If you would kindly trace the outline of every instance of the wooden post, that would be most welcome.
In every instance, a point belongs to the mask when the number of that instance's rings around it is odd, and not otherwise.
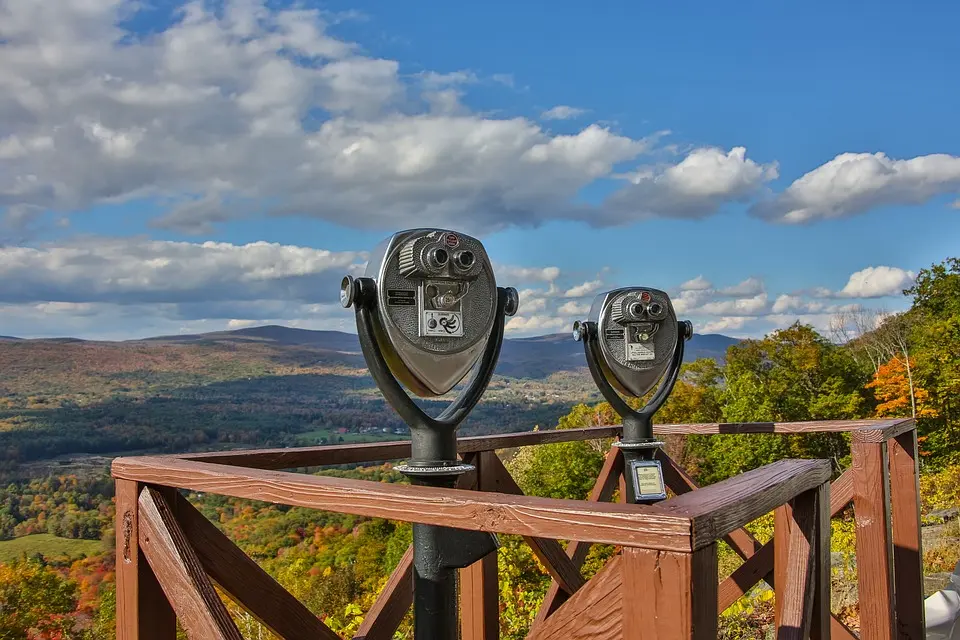
[[[892,439],[888,443],[890,449],[891,503],[893,514],[893,552],[896,600],[896,621],[897,637],[903,640],[923,640],[925,634],[922,557],[922,545],[920,531],[919,483],[916,430],[912,429]]]
[[[782,624],[782,608],[784,600],[783,586],[788,582],[787,572],[793,516],[792,506],[789,502],[775,509],[774,516],[774,581],[772,586],[775,592],[774,608],[775,612],[775,628],[779,629]]]
[[[860,637],[864,640],[891,640],[894,636],[894,598],[892,574],[892,542],[889,493],[888,452],[886,442],[859,442],[854,440],[851,447],[854,473],[854,500],[861,631]]]
[[[116,480],[116,616],[116,630],[117,640],[173,640],[176,636],[176,617],[139,545],[138,534],[138,497],[143,485],[134,481]]]
[[[830,550],[831,530],[831,485],[827,482],[816,491],[816,520],[814,532],[814,588],[810,633],[811,640],[830,640],[833,623],[831,608],[831,554]]]
[[[497,640],[500,633],[499,622],[498,555],[495,551],[460,571],[461,636],[463,640]],[[477,487],[481,492],[494,490],[491,472],[500,460],[491,460],[490,456],[496,457],[496,452],[484,451],[473,458],[472,462],[477,468]]]
[[[622,550],[622,584],[623,640],[645,640],[652,637],[661,640],[716,640],[718,627],[717,596],[718,583],[717,546],[715,543],[691,553],[672,552],[626,547]]]

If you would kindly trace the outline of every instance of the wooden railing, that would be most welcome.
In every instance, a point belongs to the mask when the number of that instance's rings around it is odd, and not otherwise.
[[[607,503],[622,480],[623,461],[617,449],[610,449],[588,502],[524,496],[494,452],[500,449],[556,442],[618,437],[619,426],[461,438],[458,450],[478,471],[461,477],[455,489],[389,484],[277,471],[285,469],[400,459],[410,455],[410,442],[397,442],[115,459],[112,470],[117,484],[117,623],[119,640],[173,639],[176,618],[193,638],[240,638],[214,584],[282,639],[338,637],[240,550],[175,490],[179,488],[366,516],[523,536],[553,579],[528,638],[539,640],[554,638],[674,638],[716,638],[718,615],[763,578],[774,587],[778,638],[856,637],[830,613],[829,519],[854,501],[862,638],[923,638],[916,432],[910,419],[836,422],[660,425],[659,434],[776,433],[850,432],[853,465],[830,484],[830,462],[819,460],[784,460],[700,489],[667,455],[661,455],[666,482],[676,496],[652,506]],[[492,554],[461,571],[461,627],[464,640],[488,640],[499,637],[499,613],[496,555]],[[369,640],[392,638],[412,602],[412,550],[408,549],[354,638]],[[582,579],[581,568],[592,543],[617,545],[620,551],[589,582]],[[745,560],[730,577],[718,584],[717,541],[724,540]],[[775,511],[774,539],[763,546],[742,527],[770,511]]]

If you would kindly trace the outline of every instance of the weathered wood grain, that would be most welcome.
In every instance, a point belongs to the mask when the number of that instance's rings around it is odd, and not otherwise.
[[[281,469],[391,460],[410,457],[410,441],[288,448],[238,450],[185,454],[177,457],[183,459],[261,469]],[[712,423],[655,425],[654,430],[657,435],[686,434],[714,434],[851,432],[853,441],[870,442],[882,442],[914,427],[912,419],[876,419],[872,420],[790,422],[778,423]],[[559,442],[586,440],[619,436],[622,432],[621,424],[588,428],[534,431],[488,436],[473,436],[458,439],[458,452],[465,453]]]
[[[777,626],[777,640],[806,640],[810,633],[816,578],[815,563],[817,545],[816,532],[818,518],[817,489],[801,493],[793,500],[790,518],[780,523],[784,527],[775,531],[775,538],[786,540],[788,549],[785,567],[778,567],[775,572],[777,599],[782,601],[779,605],[779,620]]]
[[[183,454],[175,457],[183,459],[261,469],[283,469],[399,459],[409,457],[411,450],[410,441],[393,441],[380,443],[366,443],[347,445],[329,445],[309,447],[240,450]],[[458,438],[458,452],[462,454],[541,444],[609,438],[619,435],[622,431],[622,425],[613,425],[576,429],[542,430],[495,435]]]
[[[776,593],[779,585],[785,584],[787,580],[787,570],[789,562],[790,536],[792,517],[792,501],[779,506],[774,512],[774,537],[772,541],[774,548],[774,581],[772,585]],[[784,597],[775,597],[774,604],[774,616],[775,628],[779,629],[782,625],[782,613],[784,601]]]
[[[655,505],[657,509],[669,513],[686,516],[692,520],[693,548],[697,549],[711,544],[804,492],[821,485],[829,480],[831,473],[830,463],[826,460],[798,460],[788,459],[773,463]]]
[[[910,428],[903,425],[911,419],[895,418],[888,419],[787,422],[723,423],[676,424],[654,425],[654,432],[659,435],[688,434],[712,435],[719,434],[750,434],[773,433],[786,434],[840,432],[851,432],[853,441],[882,441],[897,429]]]
[[[830,492],[830,513],[831,517],[835,516],[845,509],[853,499],[854,491],[854,472],[852,468],[848,468],[837,478],[831,483]]]
[[[624,505],[497,494],[420,486],[393,484],[264,470],[247,469],[161,457],[131,457],[114,459],[113,475],[119,478],[282,504],[329,510],[358,515],[460,528],[547,538],[585,541],[686,551],[690,549],[691,519],[653,506]],[[744,499],[749,501],[751,492],[745,492]]]
[[[893,551],[896,603],[896,621],[898,638],[902,640],[922,640],[925,636],[923,593],[922,542],[920,532],[919,482],[916,431],[910,430],[889,441],[893,538]]]
[[[810,631],[810,640],[829,640],[832,621],[831,604],[831,558],[830,551],[831,529],[831,511],[830,494],[833,486],[824,483],[816,492],[815,521],[812,541],[814,548],[813,598]]]
[[[197,555],[206,573],[236,602],[262,624],[278,636],[287,640],[341,640],[338,636],[224,535],[220,530],[183,497],[177,494],[176,516],[184,534]]]
[[[526,640],[621,640],[623,636],[623,619],[622,556],[614,556],[584,587],[576,592],[542,623],[533,628]]]
[[[894,598],[892,574],[892,541],[890,517],[888,452],[886,443],[855,443],[851,446],[854,475],[854,509],[856,532],[856,549],[860,605],[861,637],[873,640],[888,640],[894,637]]]
[[[170,506],[159,491],[151,487],[144,487],[139,498],[139,541],[145,556],[156,576],[164,593],[176,612],[179,620],[191,640],[243,640],[238,630],[204,570],[200,561],[177,522]]]
[[[612,448],[607,452],[603,465],[589,497],[588,502],[605,502],[610,500],[618,483],[622,478],[624,462],[622,454],[618,448]],[[557,580],[552,580],[532,625],[533,629],[549,616],[564,602],[568,599],[569,594],[561,588]],[[567,544],[566,552],[572,563],[578,570],[583,566],[591,547],[590,543],[574,541]]]
[[[677,495],[682,495],[700,488],[688,473],[662,450],[657,450],[656,457],[662,464],[665,484]],[[762,546],[757,539],[745,529],[740,528],[724,537],[724,541],[744,560],[750,558]]]
[[[651,638],[678,640],[715,640],[717,636],[717,549],[715,544],[690,553],[676,553],[624,547],[622,554],[623,594],[623,640],[644,640]]]
[[[140,547],[139,540],[139,511],[138,498],[142,487],[139,483],[125,480],[116,480],[116,500],[116,640],[173,640],[176,636],[176,617]]]

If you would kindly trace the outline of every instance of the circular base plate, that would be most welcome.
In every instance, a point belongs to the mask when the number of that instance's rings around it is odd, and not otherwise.
[[[627,442],[619,441],[613,443],[612,446],[627,450],[640,449],[653,449],[663,447],[666,443],[662,441]]]
[[[404,464],[393,467],[394,469],[405,475],[412,476],[439,476],[460,475],[475,470],[475,466],[468,464],[459,464],[444,466],[427,467],[425,466],[414,466]]]

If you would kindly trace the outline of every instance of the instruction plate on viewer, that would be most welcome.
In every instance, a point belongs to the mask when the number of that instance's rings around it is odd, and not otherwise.
[[[666,498],[666,493],[660,461],[656,460],[636,460],[631,463],[631,472],[633,476],[635,497],[638,502],[643,501]]]
[[[626,356],[628,361],[649,361],[655,359],[655,353],[654,344],[651,342],[630,343],[629,341],[626,345]]]

